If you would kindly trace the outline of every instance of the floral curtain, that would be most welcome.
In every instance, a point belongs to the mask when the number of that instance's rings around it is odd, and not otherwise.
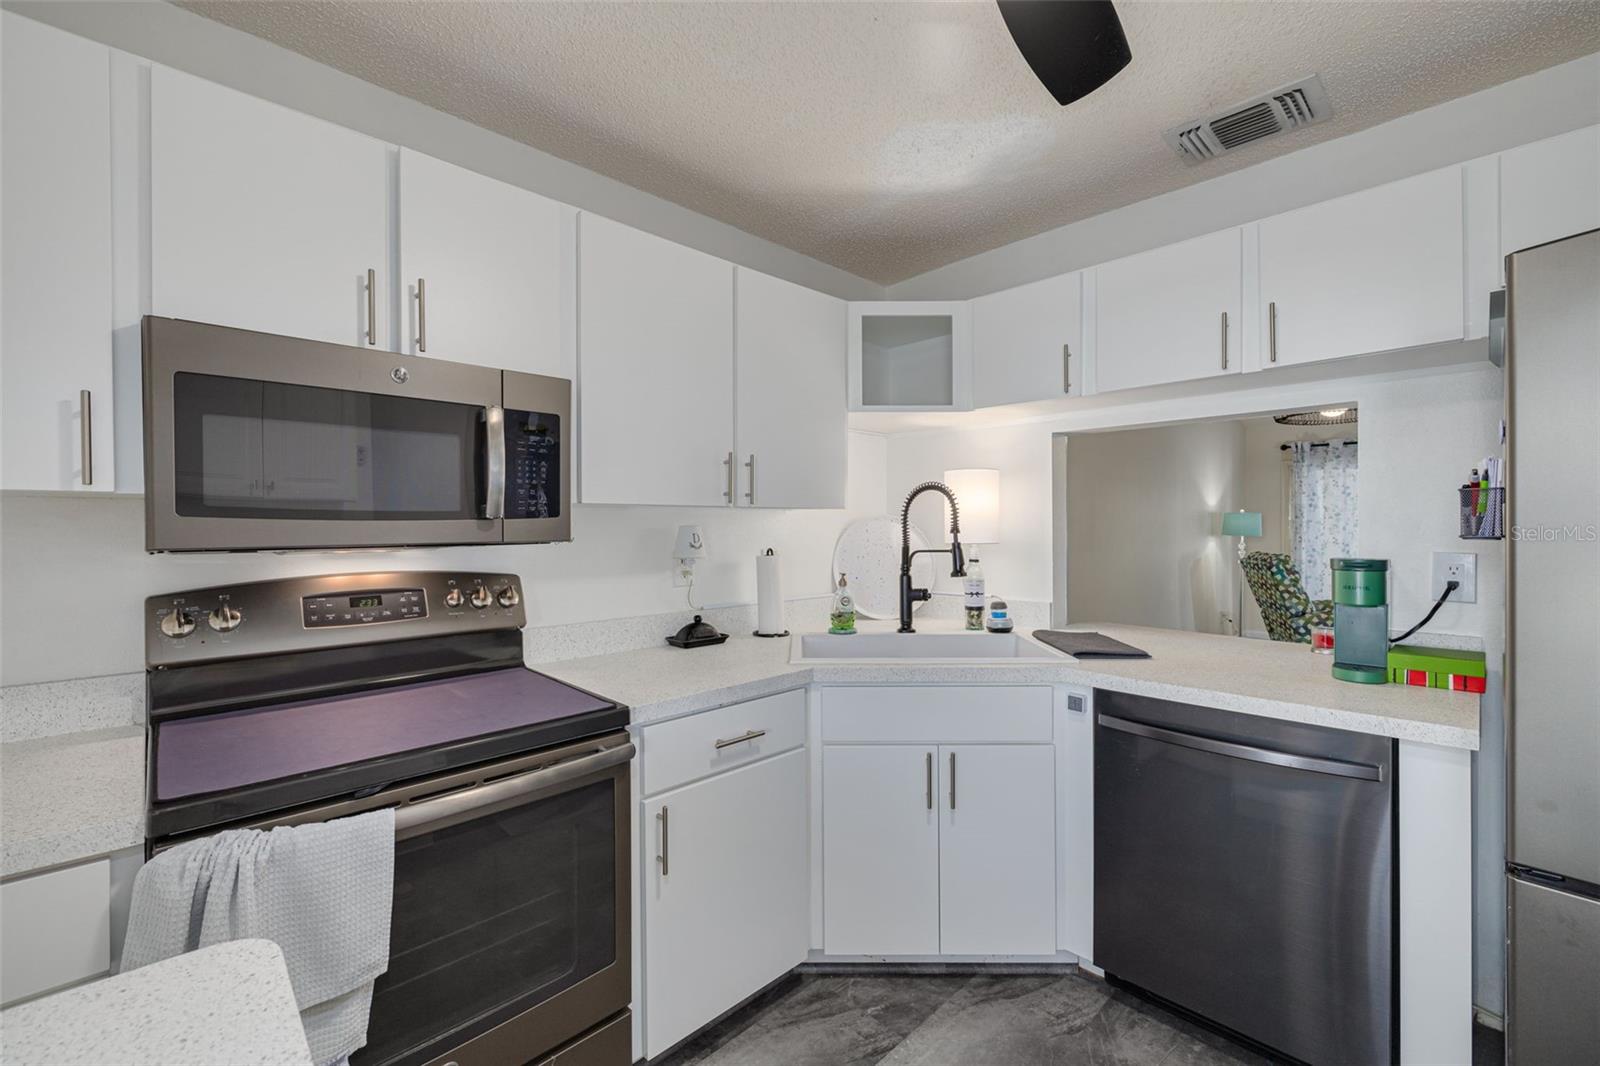
[[[1357,526],[1356,484],[1358,463],[1356,442],[1335,441],[1313,447],[1311,443],[1302,441],[1292,444],[1290,508],[1291,512],[1291,555],[1303,578],[1307,594],[1313,599],[1331,598],[1330,559],[1355,555]]]

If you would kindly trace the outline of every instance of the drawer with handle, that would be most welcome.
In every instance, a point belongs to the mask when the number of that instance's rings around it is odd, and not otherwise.
[[[641,740],[641,794],[649,796],[736,766],[802,746],[806,738],[806,694],[802,688],[644,727]]]

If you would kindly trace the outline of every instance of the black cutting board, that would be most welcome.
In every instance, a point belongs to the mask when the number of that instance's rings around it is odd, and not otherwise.
[[[1127,659],[1150,658],[1149,653],[1120,641],[1095,632],[1076,632],[1045,630],[1037,630],[1032,633],[1033,638],[1058,650],[1080,659]]]

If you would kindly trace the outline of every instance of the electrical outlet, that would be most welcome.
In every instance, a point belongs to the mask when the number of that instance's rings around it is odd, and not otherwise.
[[[673,587],[689,587],[693,581],[693,567],[680,562],[675,564],[673,570]]]
[[[1459,585],[1447,602],[1454,603],[1476,603],[1476,553],[1433,552],[1432,557],[1431,595],[1435,600],[1444,593],[1447,581],[1456,580]]]

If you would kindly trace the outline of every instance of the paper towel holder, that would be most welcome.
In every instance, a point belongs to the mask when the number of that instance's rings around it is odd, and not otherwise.
[[[753,635],[757,637],[770,638],[778,638],[790,636],[790,631],[786,629],[780,632],[770,633],[761,632],[759,628],[753,631]],[[764,553],[765,556],[774,556],[775,552],[770,546]]]

